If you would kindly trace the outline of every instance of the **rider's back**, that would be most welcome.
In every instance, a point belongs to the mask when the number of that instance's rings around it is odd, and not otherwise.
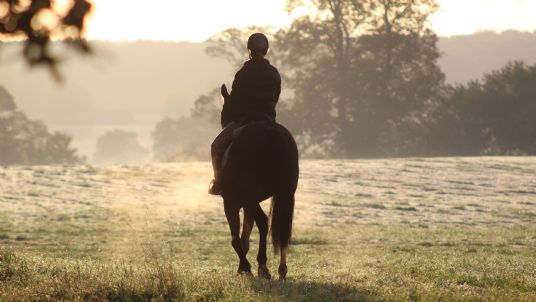
[[[276,113],[275,109],[281,90],[281,79],[278,70],[267,60],[263,58],[255,58],[245,62],[244,66],[236,73],[228,106],[233,121],[242,117],[249,118],[255,118],[261,116],[266,116],[275,121]]]

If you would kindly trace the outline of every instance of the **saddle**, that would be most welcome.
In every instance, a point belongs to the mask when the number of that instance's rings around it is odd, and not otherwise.
[[[244,117],[236,121],[241,125],[233,131],[232,136],[232,142],[228,146],[222,156],[221,165],[222,169],[224,168],[227,162],[233,145],[233,141],[240,136],[244,129],[251,125],[255,123],[272,123],[276,122],[269,116],[265,115],[258,115],[260,116],[248,117]]]

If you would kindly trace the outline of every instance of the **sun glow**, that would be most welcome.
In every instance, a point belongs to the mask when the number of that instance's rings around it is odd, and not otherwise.
[[[155,0],[151,1],[133,0],[93,0],[94,6],[94,13],[88,24],[88,38],[93,39],[116,40],[135,40],[139,39],[160,40],[173,40],[202,41],[214,34],[231,27],[243,27],[255,24],[263,26],[282,26],[290,22],[290,18],[283,10],[285,6],[285,0],[267,0],[201,1],[187,1]]]

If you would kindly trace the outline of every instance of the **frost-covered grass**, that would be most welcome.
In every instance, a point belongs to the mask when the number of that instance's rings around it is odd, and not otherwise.
[[[260,280],[235,274],[238,263],[230,244],[230,238],[220,199],[205,194],[211,170],[207,163],[193,163],[137,166],[11,167],[0,169],[0,301],[39,300],[85,300],[142,301],[148,300],[207,301],[404,301],[408,300],[439,301],[536,301],[536,158],[457,158],[332,161],[304,161],[296,204],[294,241],[289,258],[289,274],[286,282]],[[254,267],[258,237],[255,228],[249,258]],[[274,274],[277,268],[277,258],[269,254],[269,267]]]

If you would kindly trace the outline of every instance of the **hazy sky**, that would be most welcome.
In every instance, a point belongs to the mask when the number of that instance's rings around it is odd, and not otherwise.
[[[261,25],[284,26],[290,22],[290,17],[283,11],[285,0],[158,0],[93,0],[95,11],[89,26],[88,37],[94,39],[117,40],[128,39],[203,41],[211,35],[230,27],[242,27],[250,25]],[[480,30],[490,29],[500,31],[511,29],[527,30],[532,31],[536,29],[536,0],[439,0],[441,11],[433,17],[433,27],[440,36],[467,34]]]

